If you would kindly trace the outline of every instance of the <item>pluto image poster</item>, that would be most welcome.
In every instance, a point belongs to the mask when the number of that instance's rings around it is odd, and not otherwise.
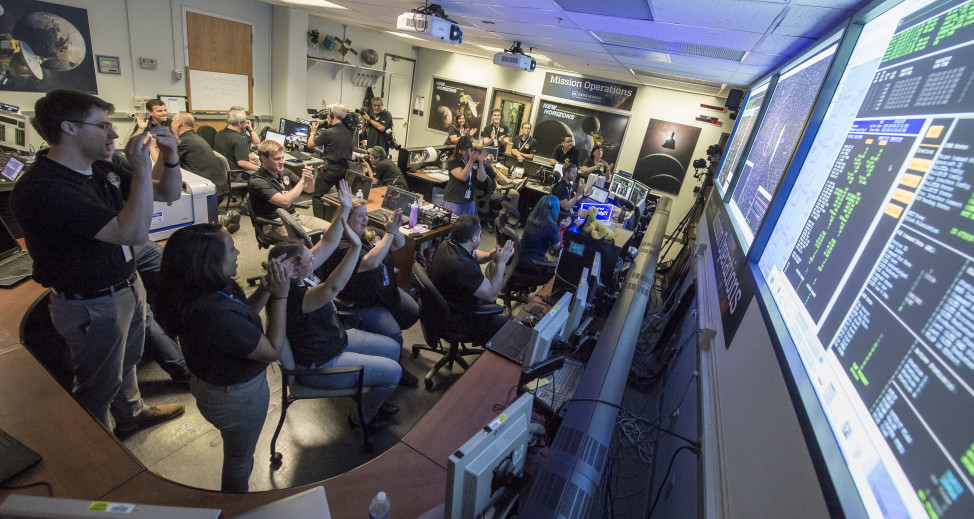
[[[617,114],[571,105],[542,100],[535,121],[533,135],[537,141],[537,155],[550,158],[555,146],[561,144],[565,135],[574,135],[575,146],[579,148],[582,164],[589,157],[594,141],[602,138],[603,160],[609,163],[616,163],[629,120],[629,116]]]
[[[463,112],[465,119],[465,127],[470,128],[481,129],[485,122],[483,111],[486,109],[487,88],[433,77],[432,102],[429,112],[428,125],[429,129],[446,132],[448,128],[453,122],[454,115],[459,112]]]
[[[71,7],[44,2],[17,0],[0,0],[0,80],[0,91],[45,92],[55,89],[70,89],[97,94],[93,53],[86,9]]]
[[[701,130],[700,128],[661,120],[650,120],[642,147],[632,177],[655,190],[678,196],[686,174],[690,166],[693,152],[696,146]]]

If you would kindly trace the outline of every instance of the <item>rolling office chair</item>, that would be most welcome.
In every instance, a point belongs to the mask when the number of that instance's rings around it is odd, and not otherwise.
[[[489,177],[483,182],[479,184],[474,195],[476,209],[483,226],[489,232],[494,232],[493,225],[493,215],[491,199],[496,187],[495,181]]]
[[[329,368],[303,369],[296,366],[289,342],[286,341],[280,358],[277,362],[281,370],[282,389],[281,394],[281,415],[270,445],[271,456],[270,460],[272,469],[277,469],[282,465],[283,454],[276,449],[276,442],[283,428],[288,408],[297,400],[344,397],[350,397],[355,401],[360,425],[366,423],[362,411],[362,396],[372,388],[364,385],[364,366],[360,365],[356,366]],[[347,388],[323,389],[302,385],[297,377],[309,375],[328,377],[354,377],[355,384]],[[363,426],[363,452],[372,452],[372,445],[370,441],[368,427]]]
[[[210,126],[205,125],[201,125],[197,128],[196,133],[201,137],[208,143],[211,148],[213,147],[215,138],[217,131],[216,129]]]
[[[516,212],[506,208],[497,219],[496,223],[498,244],[511,240],[514,244],[514,252],[505,271],[503,286],[499,295],[504,300],[504,307],[509,317],[513,315],[513,300],[523,304],[530,300],[537,289],[545,284],[554,276],[557,265],[557,261],[549,261],[533,260],[534,268],[531,272],[517,269],[519,263],[521,244],[519,236],[510,225],[510,219],[516,218]]]
[[[250,199],[250,194],[248,193],[240,204],[241,210],[246,212],[249,216],[254,229],[255,235],[259,249],[268,248],[279,241],[266,234],[264,230],[264,225],[270,225],[278,227],[285,225],[280,221],[273,220],[256,216],[251,206]]]
[[[276,211],[284,228],[288,235],[289,239],[301,242],[310,250],[320,239],[325,230],[318,230],[307,232],[299,222],[285,209],[279,207]]]
[[[226,210],[229,211],[231,201],[235,202],[237,199],[233,194],[234,189],[246,189],[247,183],[235,179],[227,159],[220,152],[212,151],[223,169],[227,182]]]
[[[454,312],[430,280],[424,266],[415,262],[412,267],[412,279],[417,288],[419,303],[419,314],[420,322],[426,344],[417,344],[412,346],[413,358],[417,357],[421,349],[443,355],[424,377],[424,383],[427,390],[433,390],[433,377],[445,365],[451,370],[454,362],[458,364],[465,370],[469,368],[469,364],[464,360],[463,356],[483,353],[484,349],[476,347],[477,343],[484,344],[490,337],[479,337],[483,332],[470,324],[478,318],[499,314],[504,310],[501,306],[494,304],[483,305],[471,312],[459,314]],[[468,348],[461,343],[474,343],[473,347]],[[443,348],[440,341],[445,341],[449,347]]]
[[[63,337],[56,331],[52,322],[48,308],[52,290],[48,289],[41,294],[30,306],[22,318],[19,329],[20,342],[32,355],[65,390],[71,393],[73,386],[73,370],[70,357],[70,351]]]

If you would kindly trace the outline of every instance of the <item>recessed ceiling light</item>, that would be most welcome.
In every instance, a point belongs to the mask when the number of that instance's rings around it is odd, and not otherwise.
[[[347,10],[347,8],[343,6],[330,2],[326,0],[284,0],[284,4],[300,5],[312,7],[316,7]]]

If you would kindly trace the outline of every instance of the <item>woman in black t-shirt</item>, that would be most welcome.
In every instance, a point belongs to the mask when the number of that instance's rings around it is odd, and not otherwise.
[[[221,432],[224,453],[221,482],[221,492],[246,492],[256,446],[267,412],[270,395],[265,373],[267,365],[280,357],[285,341],[285,310],[293,266],[279,261],[270,261],[268,275],[262,279],[260,287],[248,300],[235,280],[238,254],[230,235],[217,224],[200,224],[178,230],[169,238],[164,251],[160,272],[160,291],[156,303],[156,316],[167,331],[178,336],[192,376],[190,386],[201,414]],[[258,313],[267,304],[268,324],[265,336]]]
[[[466,120],[464,114],[459,111],[454,114],[453,124],[447,128],[448,135],[444,143],[446,145],[456,145],[459,139],[464,136],[474,138],[479,129],[475,128],[468,128],[466,125]]]
[[[598,145],[593,148],[589,157],[581,168],[579,173],[586,178],[590,174],[594,174],[605,177],[606,184],[610,183],[612,172],[614,167],[614,163],[610,164],[602,159],[604,152],[602,146]]]
[[[477,182],[484,182],[487,178],[486,169],[482,166],[485,154],[483,150],[479,152],[474,151],[471,137],[462,137],[457,140],[454,152],[447,164],[449,179],[445,189],[443,207],[450,210],[456,215],[468,214],[473,215],[477,214],[474,198]]]

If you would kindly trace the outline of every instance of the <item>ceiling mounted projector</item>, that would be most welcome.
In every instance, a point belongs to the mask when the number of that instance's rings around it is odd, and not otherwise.
[[[462,43],[463,34],[459,25],[448,18],[440,5],[436,4],[427,5],[401,14],[397,19],[397,30],[407,31],[418,37],[431,40],[448,42],[457,45]]]
[[[527,71],[534,71],[536,67],[536,61],[531,56],[524,54],[520,46],[520,42],[515,42],[513,46],[509,49],[495,54],[493,60],[494,64],[501,66],[513,68],[518,68]]]

